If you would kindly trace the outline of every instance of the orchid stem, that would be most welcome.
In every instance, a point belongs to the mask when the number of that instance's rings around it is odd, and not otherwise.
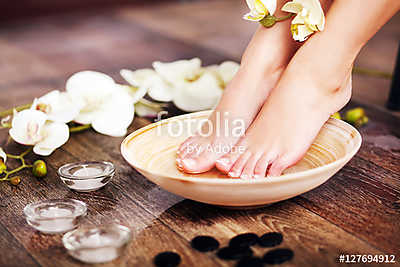
[[[6,154],[8,158],[19,159],[21,162],[21,166],[18,167],[10,171],[5,170],[3,173],[6,175],[2,178],[0,178],[0,182],[1,181],[9,180],[9,176],[22,170],[26,168],[31,168],[34,166],[32,165],[26,164],[24,157],[32,151],[33,147],[29,147],[26,151],[23,152],[19,155]]]
[[[374,77],[388,79],[392,79],[393,75],[391,74],[392,73],[375,70],[363,68],[358,67],[354,67],[352,71],[354,74],[358,74],[363,75]]]
[[[18,111],[18,112],[23,110],[28,109],[30,108],[32,104],[27,104],[23,105],[10,109],[0,112],[0,118],[10,115],[12,115],[14,110]]]
[[[87,125],[83,125],[74,127],[70,127],[69,129],[70,133],[73,133],[83,131],[88,129],[91,128],[91,124],[85,124]]]
[[[290,14],[288,15],[283,17],[277,18],[276,17],[276,22],[278,22],[286,20],[292,17],[293,15],[294,17],[294,14]]]

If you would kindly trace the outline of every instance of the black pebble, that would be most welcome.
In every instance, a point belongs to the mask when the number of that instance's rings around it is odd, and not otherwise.
[[[217,256],[221,259],[228,260],[236,260],[241,259],[245,257],[249,257],[253,255],[253,251],[248,247],[231,247],[230,246],[222,248],[217,252]]]
[[[263,267],[264,265],[264,264],[262,259],[257,257],[247,257],[242,259],[237,263],[236,267]]]
[[[193,248],[201,252],[206,252],[213,251],[219,248],[219,242],[214,238],[210,236],[198,236],[193,239],[192,238],[191,244],[192,248]]]
[[[280,264],[284,262],[288,261],[292,259],[294,255],[293,251],[289,249],[285,249],[283,248],[281,249],[275,249],[268,252],[264,255],[263,259],[264,263],[269,264]]]
[[[235,236],[231,239],[229,243],[229,246],[234,247],[249,247],[256,244],[257,243],[259,239],[258,235],[257,235],[253,233],[246,233]]]
[[[282,243],[283,239],[283,235],[277,232],[270,232],[272,233],[267,233],[263,235],[259,238],[259,245],[263,247],[273,247],[278,245]]]
[[[181,257],[176,253],[167,251],[168,252],[163,252],[158,254],[154,259],[154,264],[158,267],[174,267],[179,265],[181,261]]]

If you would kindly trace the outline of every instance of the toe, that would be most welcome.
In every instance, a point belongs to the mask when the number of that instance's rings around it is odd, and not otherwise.
[[[256,153],[251,156],[246,163],[246,164],[243,169],[242,173],[240,177],[243,179],[247,179],[254,178],[255,172],[255,167],[260,157],[261,153]]]
[[[181,163],[181,168],[187,173],[202,173],[211,170],[215,165],[215,154],[211,153],[208,151],[203,151],[202,153],[198,153],[194,152],[194,153],[181,160],[180,165]]]
[[[266,154],[265,152],[265,154],[261,156],[261,157],[256,164],[255,168],[254,173],[255,178],[262,178],[266,177],[268,167],[273,158],[270,154]]]
[[[231,170],[234,164],[239,158],[243,153],[243,151],[237,148],[240,146],[234,146],[232,149],[232,151],[220,158],[216,161],[216,165],[217,169],[226,174]]]
[[[293,158],[286,155],[278,157],[276,160],[275,159],[272,163],[270,168],[268,172],[268,176],[276,177],[281,175],[283,171],[295,163],[296,161],[293,160]]]
[[[240,177],[247,162],[252,155],[253,154],[249,151],[246,151],[236,160],[228,174],[231,177],[235,178]]]
[[[190,136],[192,137],[187,138],[180,146],[177,151],[178,156],[179,155],[188,150],[188,146],[192,144],[195,140],[194,136]]]

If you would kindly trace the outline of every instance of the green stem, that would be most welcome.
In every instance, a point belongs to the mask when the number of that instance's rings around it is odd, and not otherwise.
[[[28,109],[30,108],[32,104],[27,104],[23,105],[10,109],[0,112],[0,118],[10,115],[12,115],[14,110],[18,111],[18,112],[23,110]]]
[[[392,79],[393,75],[391,73],[375,70],[362,68],[358,67],[354,67],[352,71],[355,74],[357,74],[369,76],[380,78],[388,79]]]
[[[0,182],[1,181],[9,180],[9,176],[26,168],[31,168],[34,166],[32,165],[26,164],[24,157],[33,150],[33,147],[29,147],[28,149],[23,152],[19,155],[16,155],[6,154],[8,158],[17,159],[19,159],[20,160],[22,165],[10,171],[5,170],[3,173],[6,175],[2,178],[0,178]]]
[[[85,124],[87,125],[83,125],[74,127],[70,127],[69,129],[70,133],[73,133],[83,131],[88,129],[91,128],[91,124]]]
[[[285,20],[289,19],[295,15],[293,14],[287,14],[289,15],[280,18],[276,18],[276,22],[284,21]]]

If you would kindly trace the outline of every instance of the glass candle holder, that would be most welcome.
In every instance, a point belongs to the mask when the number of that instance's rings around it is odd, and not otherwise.
[[[99,263],[111,261],[122,255],[127,245],[132,240],[132,234],[129,228],[116,224],[78,229],[65,234],[62,239],[64,246],[72,257],[86,263]]]
[[[24,212],[28,224],[37,230],[44,233],[50,234],[54,234],[66,232],[77,227],[79,221],[87,212],[87,207],[85,203],[74,199],[55,199],[53,200],[47,200],[29,204],[24,208]]]
[[[69,188],[76,191],[83,192],[88,192],[97,190],[101,188],[111,181],[115,173],[115,168],[113,164],[109,162],[90,162],[72,163],[64,165],[58,169],[58,173],[63,183]]]

